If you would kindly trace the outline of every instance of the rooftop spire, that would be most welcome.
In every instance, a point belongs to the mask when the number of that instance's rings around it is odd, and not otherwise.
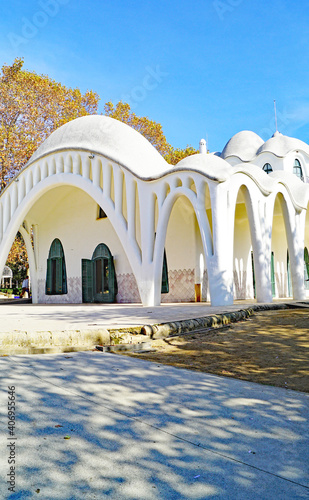
[[[205,139],[201,139],[199,145],[199,150],[200,154],[206,154],[207,152],[206,141]]]

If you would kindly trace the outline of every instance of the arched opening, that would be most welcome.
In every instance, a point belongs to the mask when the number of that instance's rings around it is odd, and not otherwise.
[[[194,209],[187,196],[181,195],[176,200],[171,211],[167,227],[165,243],[165,249],[168,268],[168,279],[169,291],[160,297],[163,303],[172,302],[184,302],[205,301],[209,299],[208,283],[205,279],[206,266],[201,234]]]
[[[28,256],[26,246],[22,235],[18,232],[13,243],[6,262],[6,266],[8,266],[12,274],[11,279],[4,278],[1,282],[1,287],[0,292],[4,293],[8,293],[13,296],[20,296],[22,291],[22,283],[25,278],[29,277],[29,267]]]
[[[238,192],[235,209],[234,230],[233,261],[234,295],[235,300],[243,299],[254,298],[256,294],[255,287],[254,256],[253,250],[250,225],[247,208],[246,201],[248,193],[246,187],[242,186]]]
[[[273,216],[271,240],[271,265],[270,272],[272,291],[273,297],[281,298],[290,296],[292,293],[292,284],[289,280],[289,271],[288,266],[290,266],[290,259],[287,266],[287,256],[288,248],[286,226],[283,209],[283,205],[285,201],[282,194],[278,193],[275,200]]]
[[[79,187],[67,184],[56,186],[43,194],[32,206],[27,215],[27,219],[37,227],[38,254],[37,267],[38,303],[58,302],[81,303],[83,299],[82,294],[82,282],[81,263],[82,259],[92,259],[94,249],[101,243],[105,243],[114,259],[114,269],[118,285],[118,292],[113,300],[122,303],[140,303],[140,297],[136,279],[129,260],[128,249],[124,247],[123,242],[113,225],[114,221],[113,214],[108,217],[98,218],[100,214],[99,206],[106,210],[103,195],[101,200],[92,198],[89,194]],[[67,282],[67,294],[54,297],[45,294],[46,268],[46,259],[48,255],[51,239],[59,238],[62,244],[66,262]],[[97,263],[99,274],[99,266],[105,262]],[[102,274],[105,268],[101,267]]]

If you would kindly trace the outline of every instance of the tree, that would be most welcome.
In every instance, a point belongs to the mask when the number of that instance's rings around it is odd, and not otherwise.
[[[161,124],[149,119],[148,117],[139,117],[133,112],[132,112],[129,104],[120,101],[114,106],[112,102],[107,102],[104,107],[106,115],[123,122],[135,129],[145,137],[160,153],[163,156],[167,154],[170,147],[163,133]]]
[[[23,59],[17,58],[11,66],[5,64],[2,68],[0,79],[0,192],[8,182],[26,163],[41,143],[57,128],[67,122],[81,116],[97,113],[99,97],[96,93],[90,90],[82,94],[78,88],[72,89],[58,83],[45,75],[39,75],[34,72],[23,70]]]
[[[10,267],[13,273],[13,283],[18,283],[19,287],[21,285],[22,281],[27,275],[28,262],[28,258],[26,249],[24,241],[21,234],[18,232],[15,239],[10,252],[7,260],[6,265]]]
[[[187,147],[183,149],[180,149],[171,147],[169,153],[165,156],[165,160],[169,163],[173,165],[175,165],[180,161],[185,158],[192,155],[199,153],[199,151],[195,149],[191,146],[187,145]]]
[[[184,149],[175,149],[168,143],[162,129],[162,125],[146,117],[139,117],[133,112],[132,112],[129,104],[120,101],[115,106],[112,102],[107,102],[104,107],[106,115],[123,122],[127,124],[139,132],[157,149],[167,162],[174,165],[187,156],[198,153],[192,146],[188,146]]]

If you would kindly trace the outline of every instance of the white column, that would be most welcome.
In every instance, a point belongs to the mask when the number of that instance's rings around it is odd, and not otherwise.
[[[211,185],[212,199],[213,235],[214,253],[209,259],[209,265],[208,270],[211,304],[215,306],[220,305],[220,306],[233,304],[233,274],[232,270],[233,256],[233,236],[228,223],[230,217],[228,203],[228,195],[226,183]]]
[[[291,233],[288,234],[288,245],[289,249],[291,274],[292,279],[293,295],[293,300],[304,300],[306,297],[306,293],[304,283],[304,229],[305,211],[299,214],[295,214],[295,218],[291,222]]]
[[[141,299],[144,306],[153,306],[160,305],[160,301],[161,297],[160,290],[158,283],[161,278],[158,274],[156,277],[154,271],[155,267],[153,261],[154,243],[155,215],[155,210],[154,195],[150,185],[138,180],[138,192],[140,208],[141,238],[142,262],[139,283],[138,281]]]
[[[256,301],[262,303],[268,303],[272,302],[271,275],[270,269],[271,263],[271,234],[272,214],[268,213],[266,201],[258,200],[254,208],[252,206],[252,214],[248,211],[249,222],[251,231],[254,262],[254,267],[256,291]]]

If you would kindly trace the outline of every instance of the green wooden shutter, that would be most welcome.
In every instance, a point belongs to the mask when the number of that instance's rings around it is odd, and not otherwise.
[[[168,269],[167,264],[166,253],[164,249],[163,263],[162,274],[161,294],[162,293],[168,293],[169,291],[168,273]]]
[[[52,243],[49,251],[49,255],[47,261],[46,286],[46,294],[50,295],[67,294],[67,282],[65,261],[63,249],[62,245],[59,239],[55,238]]]
[[[114,301],[116,298],[116,296],[118,292],[118,287],[116,274],[114,264],[114,260],[112,257],[112,266],[114,278]]]
[[[304,279],[305,289],[308,290],[309,290],[309,256],[307,247],[305,247],[304,252]]]
[[[52,264],[51,259],[47,259],[47,263],[46,282],[46,287],[45,292],[47,295],[51,295],[52,293]]]
[[[93,261],[91,260],[86,259],[82,259],[82,301],[85,303],[90,303],[94,301],[93,286]]]
[[[55,282],[54,286],[55,294],[62,294],[63,292],[63,262],[62,258],[56,258],[55,261],[56,269]]]
[[[292,295],[292,286],[290,265],[289,256],[289,252],[287,249],[287,283],[288,293],[288,297],[291,297]]]
[[[111,254],[110,255],[108,259],[108,287],[109,293],[106,297],[106,301],[110,303],[115,302],[116,298],[116,295],[118,291],[117,288],[117,283],[115,270],[113,258]]]
[[[275,284],[275,274],[274,257],[274,252],[271,252],[271,280],[272,296],[274,297],[276,293]]]
[[[96,262],[99,258],[102,262],[102,283],[99,287],[103,290],[97,290],[96,278],[96,274],[94,272],[93,280],[95,293],[93,298],[95,302],[101,302],[110,303],[115,302],[118,289],[113,257],[109,249],[106,244],[100,243],[96,248],[92,256],[92,262]]]
[[[254,259],[253,250],[251,253],[252,270],[253,287],[254,294],[254,298],[256,298],[256,291],[255,274],[254,263]]]

